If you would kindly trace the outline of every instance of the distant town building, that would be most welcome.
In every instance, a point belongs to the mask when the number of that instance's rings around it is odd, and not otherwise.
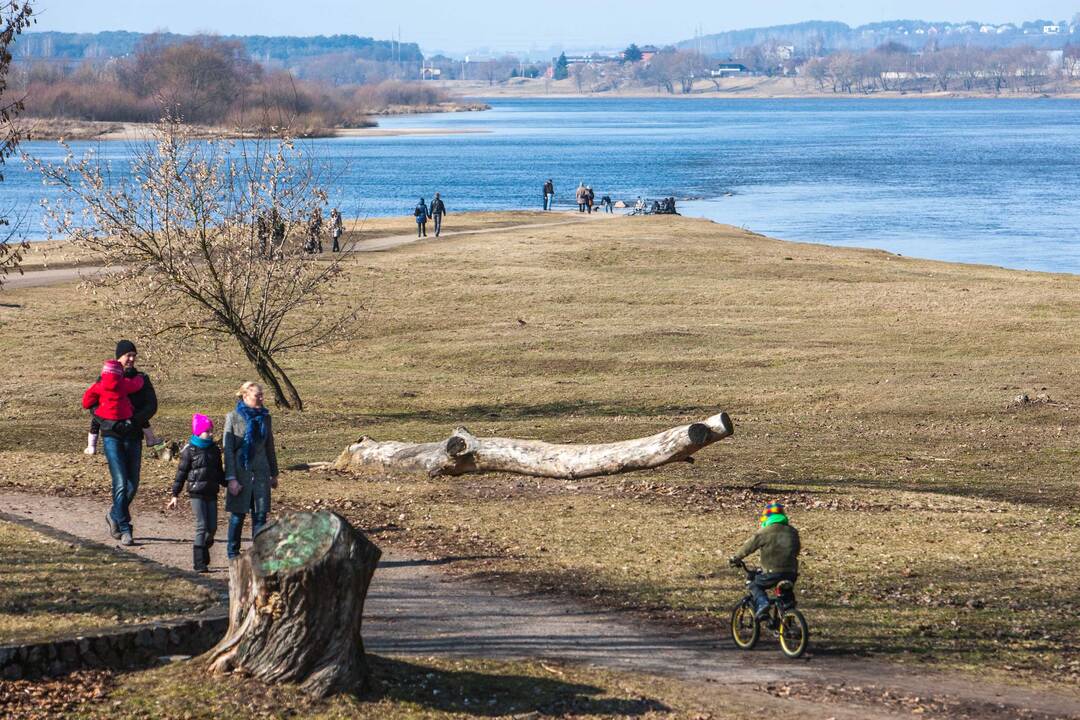
[[[1044,25],[1042,29],[1043,34],[1048,35],[1055,35],[1060,34],[1062,31],[1061,25],[1053,24],[1051,25]]]
[[[647,64],[655,55],[659,53],[659,48],[652,45],[644,45],[639,48],[642,55],[641,61]]]
[[[716,78],[737,77],[751,74],[745,65],[738,63],[722,63],[710,71],[710,76]]]

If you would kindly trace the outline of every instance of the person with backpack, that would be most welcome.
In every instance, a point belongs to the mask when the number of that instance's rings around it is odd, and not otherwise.
[[[218,522],[218,490],[226,485],[222,452],[213,439],[214,424],[208,416],[196,413],[192,417],[192,436],[180,453],[178,468],[171,488],[171,497],[166,506],[167,511],[176,508],[180,491],[186,486],[195,521],[195,531],[193,545],[193,569],[200,573],[209,573],[210,549],[214,543]]]
[[[426,237],[426,222],[430,215],[430,211],[423,197],[421,197],[418,204],[415,207],[413,213],[417,226],[418,238],[422,237]]]
[[[447,212],[443,201],[440,196],[440,193],[436,192],[430,206],[430,216],[434,222],[434,229],[435,237],[440,237],[442,222],[443,215]]]

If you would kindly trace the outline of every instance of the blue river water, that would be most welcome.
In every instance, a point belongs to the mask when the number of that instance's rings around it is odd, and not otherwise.
[[[559,205],[568,208],[578,181],[589,183],[598,194],[632,202],[637,197],[678,196],[683,214],[705,217],[784,239],[886,249],[903,255],[1060,272],[1080,273],[1080,100],[870,99],[583,99],[494,99],[491,111],[388,118],[381,121],[383,128],[426,128],[467,133],[420,136],[341,138],[312,141],[310,151],[330,166],[331,198],[349,216],[409,214],[418,197],[440,191],[450,211],[539,208],[543,180],[553,178]],[[44,237],[36,204],[51,189],[13,160],[0,187],[0,205],[26,208],[26,225],[33,239]],[[98,153],[121,172],[129,149],[126,143],[93,143]],[[41,158],[60,159],[62,152],[55,143],[30,142],[22,149]],[[74,143],[76,154],[90,143]]]

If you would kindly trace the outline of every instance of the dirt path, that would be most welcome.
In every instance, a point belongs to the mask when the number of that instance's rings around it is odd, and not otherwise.
[[[451,229],[441,233],[440,238],[435,238],[432,232],[427,238],[417,238],[413,233],[385,236],[349,243],[344,246],[345,252],[380,252],[419,242],[433,242],[459,236],[485,234],[550,227],[599,220],[603,217],[616,217],[597,212],[589,216],[580,216],[576,213],[565,213],[574,216],[570,219],[552,222],[505,225],[489,228],[456,231]],[[102,268],[98,266],[83,266],[48,269],[27,269],[23,275],[16,274],[5,277],[2,284],[5,289],[15,289],[48,286],[77,281],[101,272]],[[323,248],[329,248],[329,241]]]
[[[896,697],[940,702],[953,708],[947,713],[931,713],[926,717],[1023,718],[1080,717],[1080,701],[1075,694],[1039,692],[936,673],[921,673],[875,661],[817,656],[797,663],[783,660],[773,642],[764,641],[760,650],[748,654],[735,650],[728,639],[651,627],[631,614],[607,611],[453,577],[441,569],[454,564],[455,558],[428,559],[386,547],[366,605],[365,643],[372,652],[392,655],[478,657],[501,659],[548,658],[735,687],[769,684],[804,687],[804,697],[791,700],[793,710],[823,709],[828,685],[854,688],[853,694],[829,699],[827,713],[836,717],[910,717],[911,711],[873,702],[886,688]],[[100,500],[0,493],[0,513],[46,525],[85,539],[111,545],[104,519],[107,506]],[[185,514],[169,514],[137,503],[134,509],[137,545],[130,551],[161,564],[185,570],[190,569],[190,518]],[[211,580],[226,590],[223,535],[214,549]]]

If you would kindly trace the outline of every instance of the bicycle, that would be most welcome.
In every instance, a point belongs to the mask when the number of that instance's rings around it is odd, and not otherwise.
[[[759,622],[755,617],[755,605],[749,589],[750,583],[763,571],[755,568],[749,568],[740,560],[731,564],[741,569],[746,573],[747,594],[733,607],[730,623],[733,641],[741,650],[752,650],[760,639],[762,624],[778,638],[781,650],[785,656],[795,659],[801,657],[807,649],[809,637],[808,625],[802,613],[797,609],[793,582],[785,580],[766,591],[769,606],[766,618]]]

